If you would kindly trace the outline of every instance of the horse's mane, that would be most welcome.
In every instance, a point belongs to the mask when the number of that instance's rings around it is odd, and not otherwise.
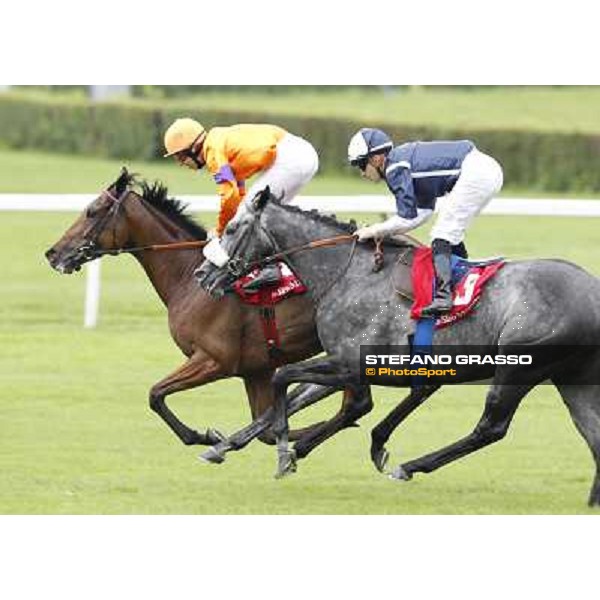
[[[140,189],[142,198],[172,221],[175,224],[179,226],[196,239],[204,241],[207,237],[207,232],[204,227],[195,221],[190,215],[186,213],[187,205],[181,201],[174,198],[168,198],[168,188],[157,180],[151,184],[143,180],[139,180],[136,174],[127,172],[124,168],[121,174],[114,185],[117,197],[119,196],[129,188],[136,186]]]
[[[308,217],[314,221],[335,227],[348,234],[352,234],[356,232],[358,228],[356,223],[353,219],[349,222],[339,221],[335,215],[328,215],[321,213],[315,209],[309,210],[304,210],[300,207],[288,204],[283,204],[280,199],[271,194],[269,201],[274,203],[287,212],[295,213],[299,213]],[[394,239],[384,239],[384,245],[395,249],[406,246],[417,247],[421,246],[420,242],[409,237],[400,234]]]
[[[354,221],[348,222],[339,221],[335,215],[329,215],[321,213],[315,209],[309,210],[305,210],[298,206],[287,204],[283,204],[280,200],[273,196],[272,196],[270,200],[288,212],[301,214],[316,222],[335,227],[346,233],[351,234],[357,230],[357,226]]]

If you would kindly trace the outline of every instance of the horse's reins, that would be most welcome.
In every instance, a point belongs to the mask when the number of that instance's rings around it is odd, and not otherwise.
[[[144,251],[167,251],[197,249],[202,248],[208,244],[208,241],[200,240],[182,242],[178,242],[170,244],[157,244],[134,247],[128,247],[108,249],[101,249],[97,248],[97,240],[99,236],[104,229],[109,220],[115,217],[120,209],[126,196],[130,191],[126,189],[117,199],[109,190],[103,190],[102,194],[108,197],[112,202],[112,206],[105,216],[97,223],[93,225],[87,233],[91,239],[87,240],[83,246],[79,249],[83,256],[90,259],[97,258],[107,255],[119,255],[123,253],[132,253]],[[113,230],[113,239],[116,240],[116,224]]]
[[[340,238],[349,238],[343,241],[352,241],[352,246],[346,263],[336,276],[332,279],[328,286],[317,296],[312,300],[317,307],[323,299],[345,274],[348,270],[353,259],[358,241],[358,237],[354,235],[349,236],[337,236]],[[330,247],[337,244],[331,243],[336,238],[332,238],[324,240],[325,244],[313,246],[311,248]]]
[[[228,269],[231,274],[238,277],[252,269],[261,268],[278,260],[284,259],[292,255],[303,251],[329,247],[333,247],[339,244],[349,242],[353,243],[347,262],[337,275],[319,296],[313,300],[317,305],[347,271],[352,261],[358,240],[357,234],[348,234],[313,241],[287,250],[277,252],[260,260],[249,263],[244,262],[240,259],[230,259]],[[373,240],[375,244],[373,272],[380,272],[384,266],[383,238]],[[418,247],[418,241],[410,235],[402,234],[408,241]],[[400,257],[398,262],[402,261],[411,248],[407,248]],[[277,248],[277,246],[269,232],[265,232]]]
[[[168,251],[183,250],[200,249],[207,245],[209,241],[199,240],[194,241],[190,241],[167,244],[159,244],[135,247],[125,247],[112,250],[99,250],[96,255],[100,256],[108,254],[117,255],[124,253],[132,253],[144,251]]]
[[[249,262],[245,262],[241,259],[231,259],[228,266],[228,271],[235,276],[240,276],[252,269],[261,268],[276,261],[284,259],[292,255],[303,251],[328,247],[332,247],[342,243],[351,242],[357,243],[357,237],[354,234],[350,235],[343,235],[312,241],[302,245],[293,247],[287,250],[280,251],[256,261]]]
[[[277,252],[262,259],[251,263],[242,263],[240,258],[232,267],[232,270],[236,270],[240,264],[243,269],[249,269],[250,266],[255,267],[262,267],[275,261],[280,260],[302,251],[335,246],[341,243],[358,241],[356,234],[347,234],[338,236],[316,240],[307,243],[287,250]],[[383,265],[383,239],[375,239],[375,256],[376,264],[380,269]],[[417,247],[418,241],[407,234],[402,234]],[[233,258],[230,263],[234,262]]]
[[[118,213],[129,190],[125,190],[117,199],[108,189],[101,192],[110,199],[113,204],[102,220],[91,228],[89,233],[95,234],[93,239],[88,240],[79,250],[88,258],[97,258],[107,255],[119,255],[123,253],[132,253],[144,251],[170,251],[200,249],[206,246],[209,242],[205,240],[186,241],[167,244],[154,244],[142,246],[107,249],[97,249],[97,239],[108,221]],[[320,296],[319,301],[325,295],[348,269],[352,260],[358,239],[355,234],[346,234],[312,241],[308,243],[277,252],[262,259],[251,263],[245,263],[240,259],[231,259],[227,269],[231,274],[238,277],[252,268],[261,268],[276,261],[285,259],[297,253],[309,250],[332,247],[336,246],[342,243],[353,243],[347,263],[337,276]],[[382,253],[380,246],[377,246],[376,254]],[[113,236],[115,239],[117,233],[113,232]]]
[[[323,248],[333,247],[343,243],[352,243],[352,247],[350,251],[347,263],[344,266],[320,295],[312,300],[316,306],[347,271],[352,261],[358,240],[356,234],[346,234],[312,241],[286,250],[282,250],[256,261],[246,262],[240,258],[236,259],[230,259],[227,268],[230,274],[235,277],[239,277],[253,269],[261,268],[267,265],[287,258],[294,254],[305,251]],[[273,238],[270,233],[261,226],[261,230],[265,233],[275,247],[278,248],[278,244]]]
[[[107,197],[114,203],[103,219],[93,226],[88,233],[95,234],[93,239],[89,239],[81,249],[83,253],[97,257],[108,255],[118,255],[124,253],[132,253],[144,251],[170,251],[200,249],[206,246],[210,242],[206,240],[185,241],[167,244],[154,244],[142,246],[107,249],[96,249],[97,238],[103,230],[107,222],[116,215],[129,191],[125,190],[117,199],[109,190],[105,190],[101,193]],[[355,235],[341,235],[336,237],[317,240],[271,255],[251,265],[255,267],[261,267],[301,251],[334,246],[340,243],[349,242],[357,239]],[[232,270],[236,270],[232,265]]]
[[[263,259],[257,263],[257,266],[262,266],[277,260],[281,260],[295,254],[303,251],[322,248],[333,247],[339,244],[349,242],[357,242],[357,237],[353,234],[351,235],[343,235],[312,241],[302,245],[278,252]]]

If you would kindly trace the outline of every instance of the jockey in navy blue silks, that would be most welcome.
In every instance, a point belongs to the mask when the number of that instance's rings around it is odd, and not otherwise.
[[[501,189],[503,182],[502,168],[495,159],[480,152],[470,140],[455,141],[409,142],[396,147],[386,133],[377,129],[363,128],[352,137],[348,149],[348,159],[351,165],[359,168],[365,178],[375,182],[384,179],[396,200],[397,214],[384,222],[359,229],[357,233],[359,241],[389,236],[409,231],[421,225],[433,215],[437,199],[445,195],[446,201],[431,232],[433,260],[436,279],[436,293],[431,304],[422,310],[423,317],[433,317],[450,311],[452,307],[451,256],[453,252],[466,258],[464,242],[465,232],[472,220]]]

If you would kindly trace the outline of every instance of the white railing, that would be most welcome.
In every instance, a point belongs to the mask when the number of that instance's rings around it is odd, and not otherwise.
[[[484,210],[482,214],[495,215],[562,216],[572,217],[600,216],[600,200],[508,198],[495,198]],[[358,196],[299,196],[295,203],[308,208],[317,208],[324,211],[362,213],[395,213],[395,201],[391,196],[377,195],[360,195]],[[0,210],[25,211],[82,211],[97,195],[88,194],[44,195],[19,194],[0,194]],[[190,212],[214,212],[218,210],[219,202],[217,196],[181,196],[177,198],[188,204]],[[438,204],[442,205],[444,200],[442,198]]]
[[[539,199],[505,198],[500,197],[493,200],[483,211],[483,215],[585,217],[600,217],[600,200]],[[325,212],[368,213],[393,214],[395,210],[395,200],[390,196],[366,196],[312,196],[298,197],[295,203],[307,208],[316,208]],[[2,194],[0,198],[0,211],[47,211],[80,212],[97,196],[89,194],[45,195],[15,194]],[[92,328],[97,325],[99,312],[101,261],[97,260],[86,265],[86,291],[84,311],[84,327]],[[214,196],[182,196],[178,198],[186,203],[190,212],[214,212],[218,210],[219,200]],[[443,199],[438,204],[438,210],[443,203]]]

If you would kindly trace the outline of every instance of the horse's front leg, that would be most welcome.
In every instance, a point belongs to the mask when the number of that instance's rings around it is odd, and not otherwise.
[[[295,452],[289,449],[289,430],[287,396],[287,388],[292,383],[313,383],[340,389],[345,387],[350,381],[349,374],[329,357],[315,359],[301,363],[285,366],[278,370],[273,379],[273,383],[275,398],[272,430],[276,438],[278,457],[278,469],[276,473],[276,478],[281,478],[297,470]]]
[[[215,429],[209,428],[203,434],[190,428],[180,421],[168,407],[165,400],[168,395],[203,385],[219,379],[224,375],[221,365],[203,353],[196,353],[185,364],[153,386],[150,391],[149,400],[151,409],[158,414],[185,445],[213,445],[226,438]]]

